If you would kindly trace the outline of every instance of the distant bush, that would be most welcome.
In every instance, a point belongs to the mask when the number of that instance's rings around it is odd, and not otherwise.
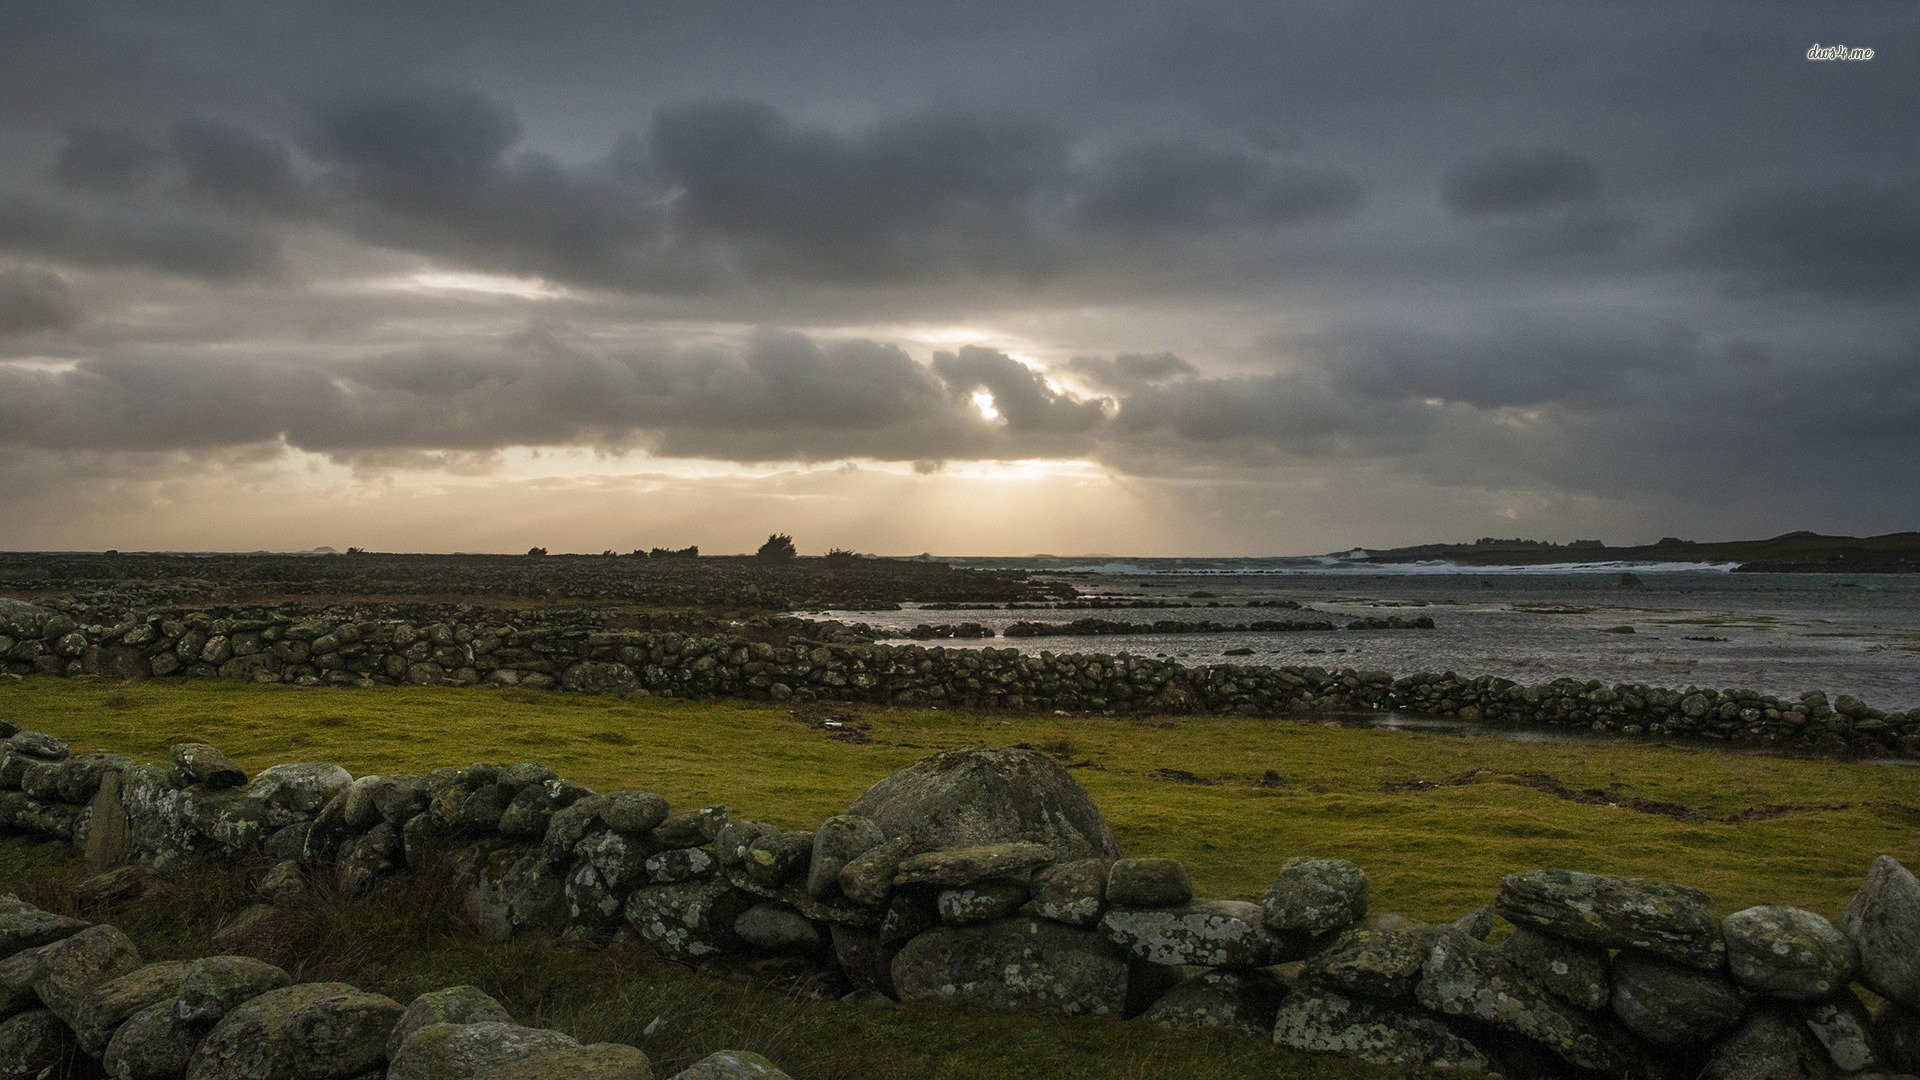
[[[541,546],[537,546],[529,549],[526,554],[529,556],[548,556],[548,548]]]
[[[697,546],[690,546],[680,549],[668,549],[660,547],[653,547],[648,553],[649,557],[658,559],[663,558],[694,558],[699,556],[699,550]]]
[[[788,561],[797,557],[797,550],[791,536],[787,534],[773,534],[756,552],[756,556],[763,559],[779,561]]]
[[[854,550],[835,547],[829,550],[825,556],[828,561],[850,561],[862,558],[860,553]]]

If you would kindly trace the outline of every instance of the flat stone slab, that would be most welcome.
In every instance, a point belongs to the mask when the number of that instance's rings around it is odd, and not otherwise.
[[[1725,948],[1710,896],[1700,890],[1676,884],[1555,869],[1505,876],[1495,900],[1495,909],[1510,921],[1576,941],[1607,948],[1633,948],[1705,970],[1718,970],[1725,959]]]
[[[963,927],[937,927],[908,940],[890,964],[892,980],[901,1000],[947,999],[992,1009],[1073,1014],[1120,1015],[1126,1002],[1127,966],[1119,951],[1100,934],[1030,917],[1017,917],[994,923]]]
[[[1108,939],[1137,958],[1157,964],[1252,968],[1285,962],[1305,955],[1305,937],[1284,938],[1265,928],[1260,906],[1242,901],[1198,900],[1178,908],[1140,910],[1110,909],[1099,924]]]

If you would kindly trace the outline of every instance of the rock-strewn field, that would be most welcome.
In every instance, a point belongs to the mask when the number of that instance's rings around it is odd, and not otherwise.
[[[1485,906],[1440,925],[1372,911],[1366,871],[1328,853],[1286,859],[1260,902],[1197,897],[1179,861],[1122,852],[1098,807],[1059,764],[1027,750],[978,748],[940,753],[890,775],[812,831],[732,818],[722,805],[677,809],[647,791],[593,792],[531,762],[355,778],[328,763],[281,764],[249,778],[213,746],[178,744],[167,767],[100,753],[74,755],[54,737],[9,731],[0,756],[0,831],[72,842],[101,873],[82,890],[139,889],[141,879],[212,859],[260,867],[259,901],[221,931],[232,951],[317,885],[359,894],[393,873],[445,875],[479,935],[552,934],[589,944],[624,936],[670,959],[723,972],[748,969],[812,993],[876,1002],[936,999],[995,1009],[1131,1017],[1162,1025],[1227,1029],[1303,1051],[1338,1053],[1404,1067],[1447,1066],[1519,1079],[1538,1077],[1885,1078],[1920,1068],[1920,882],[1893,856],[1879,857],[1838,924],[1804,909],[1769,904],[1723,915],[1699,889],[1557,868],[1507,875]],[[649,1076],[643,1054],[514,1025],[497,1006],[458,989],[425,996],[410,1007],[336,983],[299,986],[241,956],[148,965],[119,933],[0,899],[0,1065],[62,1054],[98,1054],[124,1080],[286,1076],[347,1080],[384,1065],[387,1079]],[[528,1064],[561,1054],[567,1069]]]

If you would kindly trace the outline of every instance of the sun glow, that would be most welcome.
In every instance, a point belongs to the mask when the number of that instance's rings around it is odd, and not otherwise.
[[[468,272],[422,270],[405,276],[385,279],[372,283],[376,289],[425,293],[448,293],[467,292],[532,299],[553,299],[566,295],[564,290],[540,278]]]
[[[972,393],[971,397],[974,405],[984,420],[991,421],[997,420],[1002,416],[995,404],[995,399],[991,392],[986,390],[977,390]]]

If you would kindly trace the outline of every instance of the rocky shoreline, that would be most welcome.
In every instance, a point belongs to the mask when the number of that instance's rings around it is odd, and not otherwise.
[[[363,604],[311,609],[291,606],[128,613],[111,624],[85,623],[55,607],[0,600],[0,673],[130,679],[192,677],[317,686],[480,685],[773,701],[838,700],[904,706],[1287,717],[1389,710],[1453,718],[1489,727],[1573,727],[1598,732],[1788,748],[1843,755],[1920,757],[1920,708],[1897,712],[1813,690],[1793,699],[1738,689],[1668,688],[1562,679],[1536,684],[1449,672],[1394,673],[1318,666],[1188,665],[1152,657],[868,643],[842,625],[763,619],[760,630],[713,631],[714,622],[672,623],[671,629],[609,629],[610,622],[580,611],[514,612],[475,607]]]

